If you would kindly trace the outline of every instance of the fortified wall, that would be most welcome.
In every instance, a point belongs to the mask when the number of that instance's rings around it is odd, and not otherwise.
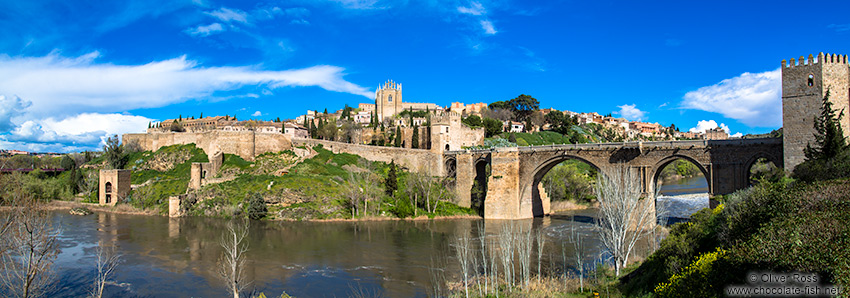
[[[791,171],[805,159],[803,151],[809,143],[814,143],[814,119],[820,115],[823,98],[829,90],[833,109],[844,112],[844,117],[839,121],[846,137],[850,137],[850,68],[847,55],[826,54],[820,53],[816,56],[809,55],[808,58],[801,56],[798,61],[792,58],[790,62],[783,59],[781,68],[782,74],[783,135],[784,140],[784,163],[786,171]]]
[[[397,164],[412,171],[427,173],[432,176],[443,176],[443,171],[442,154],[423,149],[410,149],[393,147],[371,146],[313,139],[292,138],[293,145],[298,146],[302,145],[313,146],[321,144],[324,148],[335,153],[347,153],[357,155],[371,161],[379,161],[389,163],[393,161]]]
[[[180,144],[188,144],[193,143],[198,147],[204,150],[208,156],[212,156],[218,151],[224,153],[237,155],[246,160],[253,161],[255,156],[270,152],[278,152],[291,149],[292,145],[289,136],[279,133],[263,133],[252,131],[217,131],[193,132],[153,133],[123,134],[122,139],[122,144],[136,143],[144,150],[155,151],[162,147]]]
[[[461,114],[454,112],[447,112],[440,115],[436,115],[431,118],[432,123],[430,132],[431,150],[436,153],[441,153],[445,151],[461,150],[464,147],[482,145],[485,137],[485,128],[471,128],[462,123],[462,118]]]

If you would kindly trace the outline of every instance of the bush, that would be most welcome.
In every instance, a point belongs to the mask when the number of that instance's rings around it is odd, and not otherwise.
[[[248,202],[248,206],[246,212],[249,218],[255,220],[259,220],[263,218],[267,215],[268,210],[265,201],[262,196],[258,193],[254,193],[249,196]]]
[[[659,284],[655,289],[655,293],[660,297],[707,297],[716,293],[721,284],[716,284],[714,280],[714,268],[716,261],[725,257],[727,252],[719,248],[714,251],[702,254],[691,264],[680,273],[672,276],[668,282]]]

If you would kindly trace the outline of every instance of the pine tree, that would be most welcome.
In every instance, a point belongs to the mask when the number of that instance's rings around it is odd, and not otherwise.
[[[149,121],[148,128],[149,130],[151,128],[152,124],[153,123]]]
[[[840,153],[848,149],[848,145],[844,136],[843,131],[840,125],[840,121],[843,116],[843,110],[839,112],[832,108],[832,102],[829,100],[830,92],[828,89],[824,98],[820,116],[814,119],[815,139],[815,147],[810,142],[804,150],[804,153],[807,160],[813,160],[818,159],[825,160],[834,158]]]
[[[199,118],[199,119],[203,119],[204,117],[203,116],[203,112],[201,112]]]
[[[387,175],[387,179],[385,181],[385,191],[388,196],[392,197],[394,193],[397,188],[397,183],[396,166],[392,160],[389,166],[390,167]]]
[[[328,113],[327,108],[324,109],[324,114],[327,115]]]
[[[399,126],[396,126],[396,132],[395,143],[395,147],[401,147],[401,140],[402,138],[401,131]]]
[[[418,130],[419,132],[418,126],[414,125],[413,127],[412,140],[411,144],[411,148],[418,149],[419,147],[419,135]]]
[[[309,129],[309,133],[311,138],[316,138],[317,130],[317,128],[314,121],[312,120],[311,119]]]
[[[179,115],[179,120],[182,121],[182,114]]]

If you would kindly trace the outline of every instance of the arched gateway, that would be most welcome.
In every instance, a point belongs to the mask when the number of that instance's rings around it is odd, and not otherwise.
[[[486,185],[487,189],[484,202],[484,217],[490,219],[520,219],[548,214],[549,199],[541,195],[540,181],[551,168],[566,159],[575,159],[589,164],[601,172],[606,173],[623,164],[636,172],[644,195],[652,193],[662,168],[674,160],[683,159],[695,164],[706,177],[711,195],[727,194],[748,186],[749,169],[759,158],[765,158],[781,168],[783,163],[783,149],[782,138],[766,139],[748,139],[681,141],[587,144],[497,148],[492,150],[450,151],[445,153],[444,159],[453,165],[456,191],[460,204],[471,201],[471,190],[476,178],[481,179],[480,170],[482,161],[489,161],[490,173]]]

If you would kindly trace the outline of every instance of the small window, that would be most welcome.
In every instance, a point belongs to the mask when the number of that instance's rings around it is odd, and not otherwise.
[[[111,182],[107,182],[105,185],[105,192],[107,193],[111,193],[112,191],[112,186]]]
[[[111,195],[107,194],[105,197],[105,204],[110,204],[111,202]]]
[[[392,95],[389,95],[388,98],[388,102],[392,102]]]
[[[450,147],[449,144],[446,144],[445,149],[447,151],[449,151]]]
[[[807,85],[810,87],[814,85],[814,78],[813,74],[809,74],[808,78]]]

